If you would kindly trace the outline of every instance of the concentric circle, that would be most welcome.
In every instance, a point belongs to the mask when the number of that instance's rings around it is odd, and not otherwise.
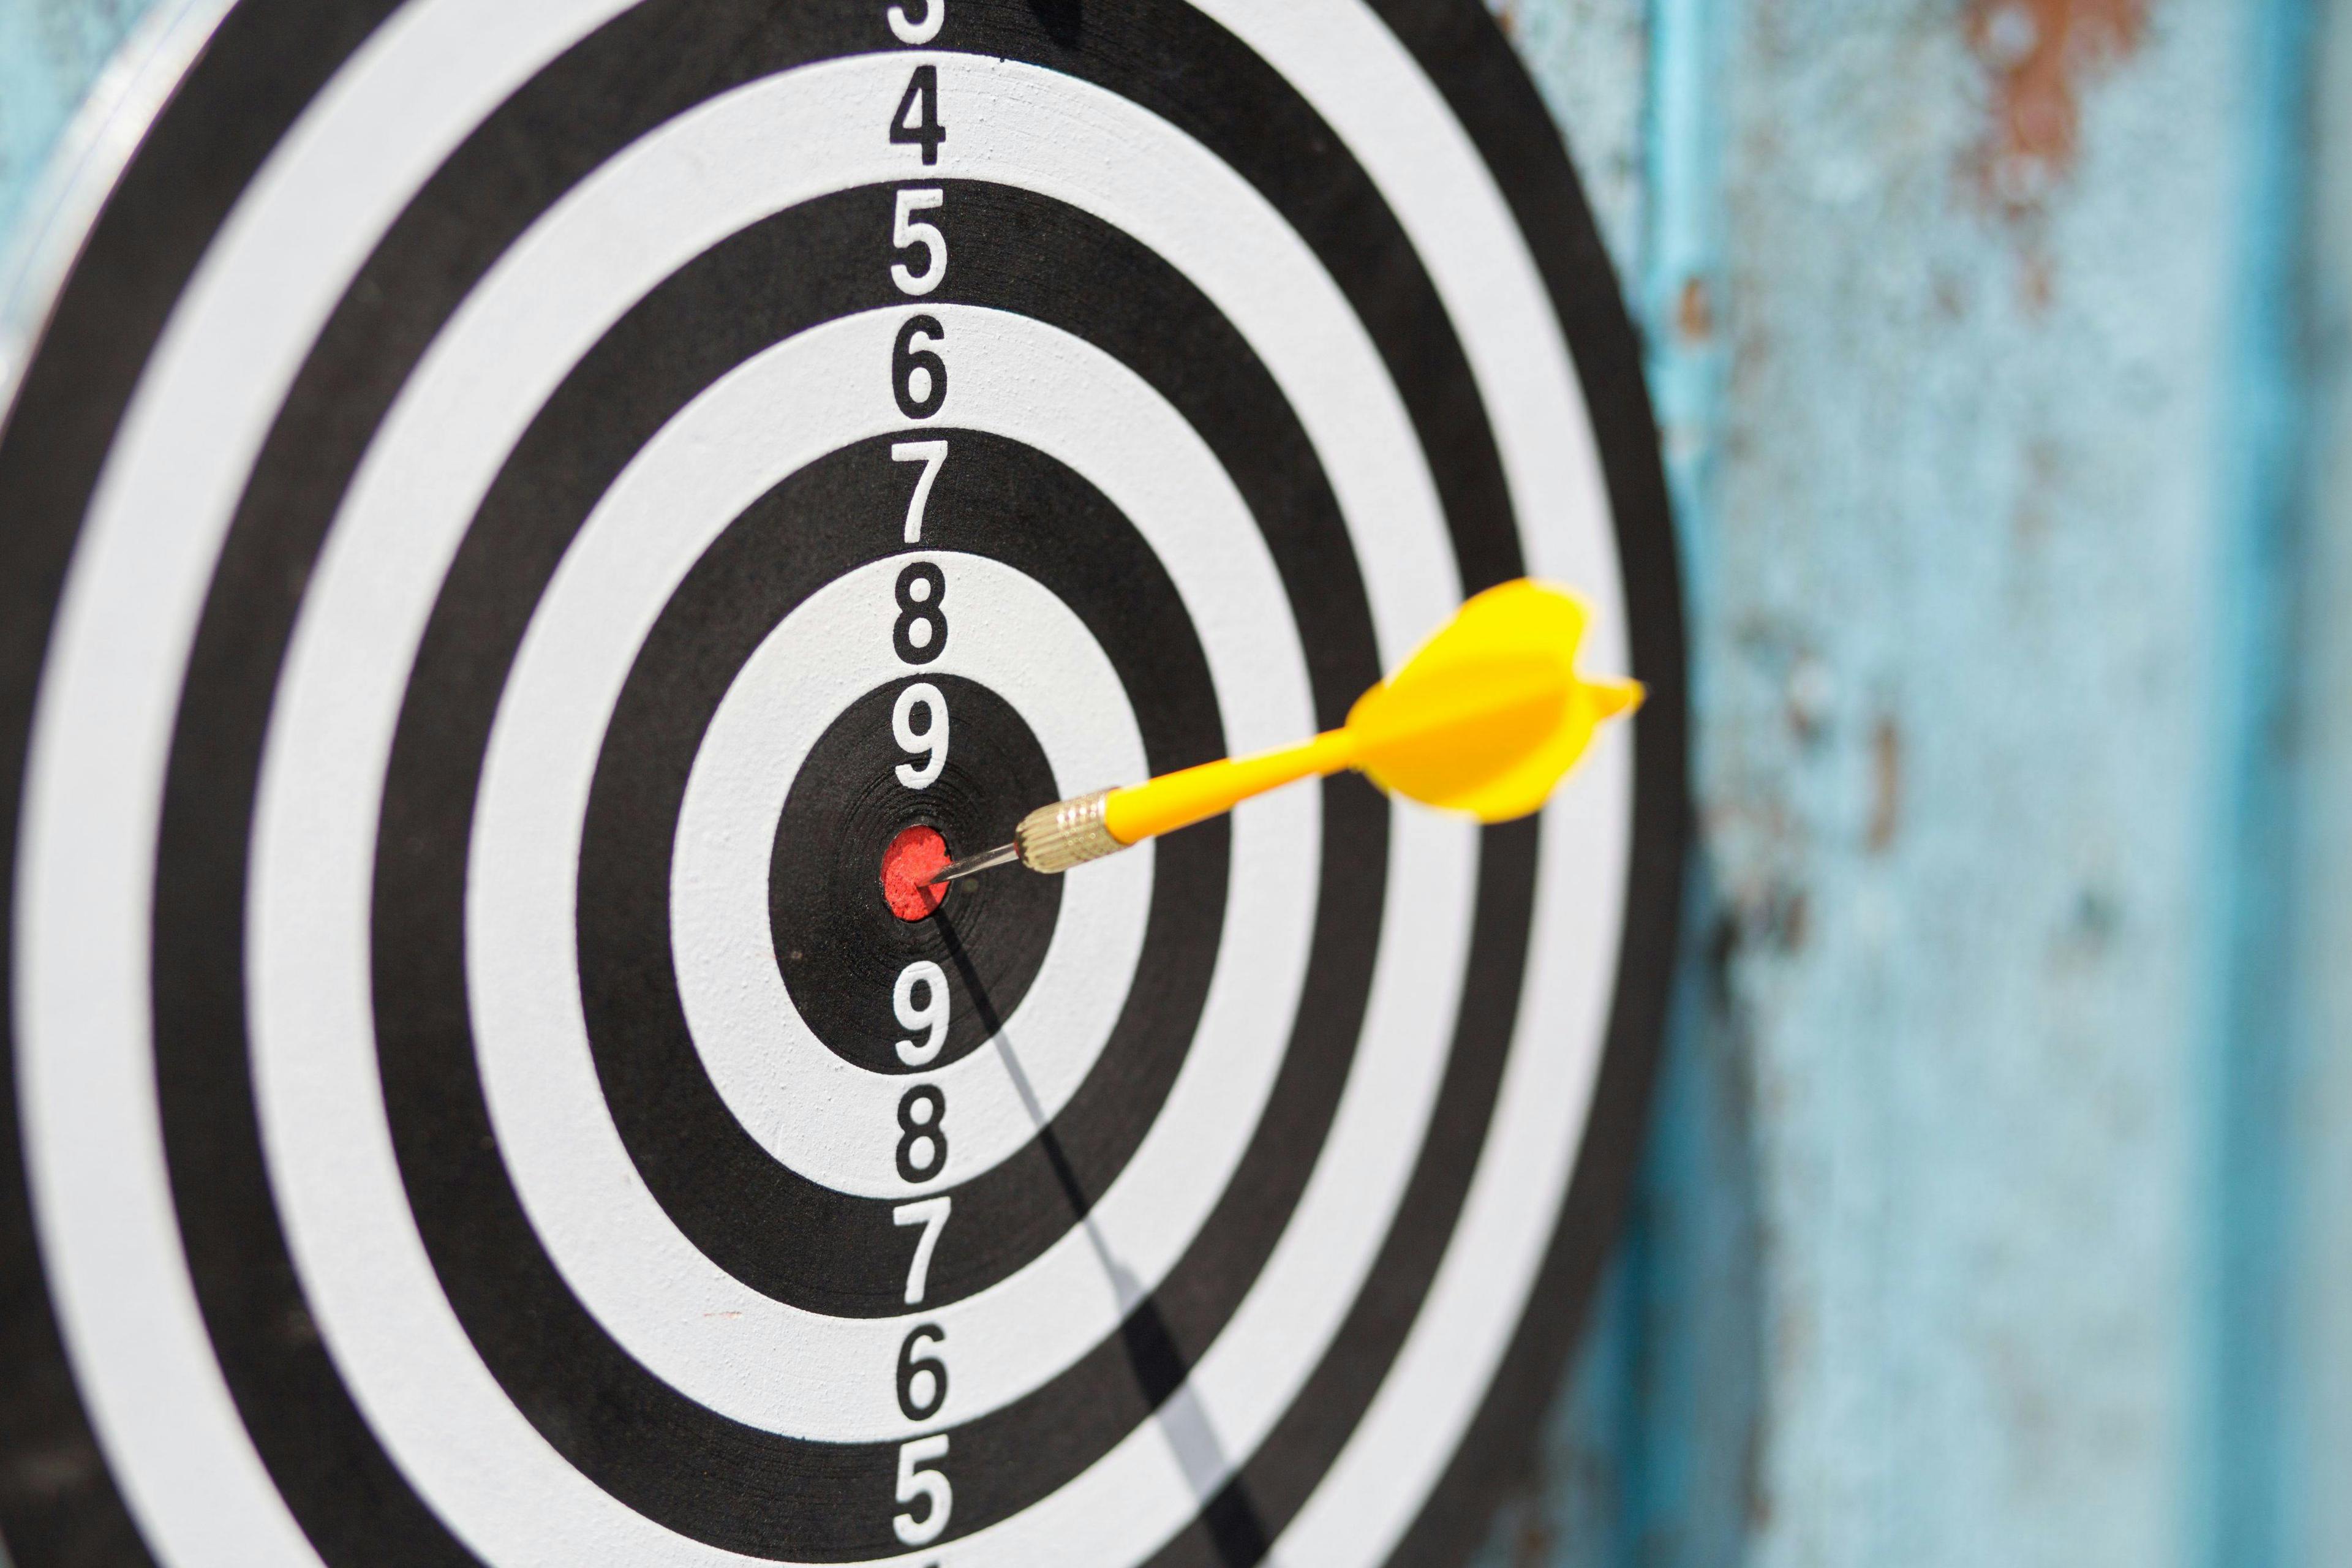
[[[994,1036],[1024,998],[1057,931],[1063,881],[1054,878],[986,878],[933,886],[961,847],[973,853],[1013,840],[1026,802],[1060,798],[1051,762],[1019,711],[985,684],[954,675],[895,676],[845,708],[814,742],[791,784],[774,831],[767,891],[769,943],[793,1005],[814,1037],[853,1065],[881,1073],[918,1072],[959,1061]]]
[[[1009,1],[247,0],[221,17],[89,233],[0,427],[1,575],[63,587],[0,670],[12,785],[8,1126],[0,1240],[42,1289],[10,1325],[29,1359],[0,1406],[0,1447],[92,1454],[86,1484],[0,1519],[17,1561],[258,1564],[1168,1563],[1445,1559],[1467,1538],[1572,1330],[1625,1176],[1670,955],[1682,805],[1680,651],[1671,543],[1631,335],[1553,132],[1474,0],[1044,7]],[[1472,590],[1526,572],[1574,584],[1596,606],[1588,660],[1648,681],[1653,701],[1533,822],[1481,831],[1332,780],[1049,882],[1011,870],[906,921],[881,896],[884,849],[913,825],[962,853],[1051,796],[1287,742],[1328,723]]]
[[[895,1158],[897,1108],[908,1091],[896,1074],[846,1062],[796,1005],[777,956],[769,903],[778,895],[761,830],[782,817],[792,790],[830,721],[898,672],[889,639],[891,584],[912,563],[932,567],[949,585],[954,630],[927,674],[982,680],[1042,731],[1051,779],[1142,776],[1145,752],[1114,671],[1076,616],[1031,580],[985,557],[928,552],[874,563],[836,578],[786,617],[751,656],[713,716],[684,795],[671,860],[670,946],[688,1031],[721,1100],[773,1160],[827,1188],[858,1196],[898,1199],[964,1184],[1019,1150],[1070,1100],[1116,1026],[1140,954],[1150,897],[1150,855],[1125,856],[1109,873],[1058,887],[1066,920],[1033,910],[1048,941],[1034,991],[1041,1006],[1013,1005],[987,1034],[996,1051],[907,1062],[955,1103],[957,1129],[936,1174],[909,1184]],[[495,791],[505,786],[533,805],[514,814],[543,822],[547,792],[527,771],[507,783],[496,741],[475,858],[477,889],[492,882]],[[559,943],[570,945],[572,898],[556,898],[536,913]],[[477,890],[473,928],[487,949],[506,928]],[[477,951],[478,977],[508,969],[506,954]],[[554,862],[579,845],[578,831],[552,834]],[[872,837],[860,835],[852,864],[872,862]],[[579,983],[556,962],[557,985],[576,995]],[[518,741],[502,753],[528,757],[537,749]],[[949,961],[970,968],[973,955],[959,946]]]
[[[606,1104],[646,1187],[693,1245],[734,1277],[780,1301],[841,1315],[895,1315],[904,1310],[905,1246],[891,1203],[856,1200],[799,1178],[747,1135],[709,1080],[670,977],[669,856],[688,785],[713,713],[761,640],[816,588],[860,561],[888,559],[867,523],[876,509],[907,498],[884,445],[848,448],[791,478],[726,530],[676,591],[641,653],[606,733],[581,858],[581,998]],[[929,1301],[954,1301],[1002,1279],[1064,1235],[1125,1164],[1165,1101],[1201,1012],[1223,916],[1228,835],[1214,830],[1153,847],[1150,919],[1117,1029],[1100,1050],[1118,1070],[1090,1075],[1050,1131],[963,1190],[996,1217],[988,1244],[961,1226],[937,1238],[929,1265]],[[1072,609],[1114,666],[1154,771],[1216,754],[1222,736],[1213,689],[1174,591],[1146,544],[1090,484],[1037,452],[974,429],[945,431],[956,466],[934,489],[925,533],[942,544],[1005,562]],[[419,923],[454,920],[464,876],[459,856],[439,856]],[[1014,500],[1058,519],[1049,542],[1004,524]],[[440,979],[419,971],[404,993],[459,984],[453,961]],[[448,1074],[467,1072],[468,1045],[446,1057]],[[905,795],[891,769],[881,769],[873,787]],[[795,547],[779,563],[770,542],[788,531]],[[771,937],[779,930],[773,863],[770,867]],[[886,1004],[895,984],[876,983],[866,999]],[[958,963],[939,929],[937,963]],[[534,1245],[525,1233],[503,1252],[520,1256]],[[1030,932],[1043,952],[1058,927]],[[1088,570],[1071,571],[1073,543]]]

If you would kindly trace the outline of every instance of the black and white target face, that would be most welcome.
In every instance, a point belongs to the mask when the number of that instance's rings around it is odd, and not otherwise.
[[[1671,539],[1632,336],[1555,132],[1475,0],[247,0],[162,37],[150,110],[68,250],[0,430],[0,704],[9,817],[5,1163],[0,1163],[0,1531],[19,1566],[700,1568],[761,1563],[1092,1568],[1454,1560],[1553,1387],[1628,1175],[1672,943],[1683,810],[1681,645]],[[1473,591],[1524,574],[1575,585],[1595,607],[1585,661],[1652,688],[1538,819],[1483,829],[1336,778],[1056,879],[1012,870],[956,884],[934,917],[901,921],[882,895],[885,848],[917,826],[961,854],[999,843],[1034,805],[1328,728]]]

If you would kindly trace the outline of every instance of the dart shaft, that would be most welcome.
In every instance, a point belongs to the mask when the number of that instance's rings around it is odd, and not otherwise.
[[[1330,774],[1352,764],[1356,742],[1345,730],[1333,730],[1306,742],[1254,757],[1217,761],[1170,773],[1138,785],[1111,792],[1105,802],[1105,826],[1122,847],[1209,819],[1257,795],[1305,778]]]
[[[1014,862],[1021,858],[1019,843],[1013,841],[951,862],[936,872],[929,880],[926,886],[941,886],[980,872]]]
[[[932,877],[928,886],[939,886],[1016,860],[1034,871],[1057,873],[1128,847],[1128,844],[1111,836],[1105,825],[1105,803],[1111,792],[1100,791],[1049,805],[1029,813],[1016,826],[1014,841],[950,863]]]
[[[1223,813],[1243,801],[1299,779],[1330,773],[1349,765],[1355,747],[1345,731],[1333,731],[1305,743],[1252,758],[1223,760],[1167,774],[1142,784],[1075,797],[1032,812],[1017,827],[1015,841],[950,863],[929,879],[935,887],[1016,860],[1036,871],[1056,873]]]
[[[950,865],[933,879],[934,885],[1014,860],[1040,872],[1058,872],[1225,813],[1248,799],[1300,780],[1356,767],[1381,789],[1490,822],[1508,821],[1538,810],[1603,722],[1638,707],[1643,691],[1637,682],[1586,679],[1574,670],[1574,655],[1588,613],[1573,595],[1524,579],[1475,595],[1391,679],[1378,684],[1352,707],[1347,723],[1300,744],[1250,757],[1210,762],[1133,785],[1076,797],[1034,811],[1018,825],[1014,843]]]

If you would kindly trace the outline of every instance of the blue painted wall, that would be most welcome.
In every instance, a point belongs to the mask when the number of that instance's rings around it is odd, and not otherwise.
[[[2352,1563],[2352,163],[2351,0],[1494,0],[1574,148],[1651,345],[1652,373],[1691,564],[1701,847],[1674,1042],[1634,1213],[1532,1482],[1499,1519],[1486,1563],[2072,1567]],[[0,0],[0,247],[25,229],[41,169],[143,0]]]
[[[2343,361],[2352,197],[2343,8],[2284,0],[1984,0],[1972,4],[1654,0],[1645,8],[1637,234],[1618,253],[1644,315],[1694,581],[1702,865],[1673,1059],[1615,1293],[1556,1413],[1546,1472],[1496,1533],[1493,1563],[2339,1563],[2347,1561],[2347,1181],[2352,689],[2342,611],[2352,600]],[[1562,70],[1561,26],[1617,37],[1615,17],[1529,0],[1506,7],[1587,163],[1621,142],[1622,110]]]
[[[19,219],[68,122],[108,61],[150,8],[153,0],[0,0],[0,246],[16,232]]]

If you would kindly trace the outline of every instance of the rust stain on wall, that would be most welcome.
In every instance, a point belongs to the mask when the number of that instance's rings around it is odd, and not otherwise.
[[[1872,855],[1883,854],[1893,843],[1899,828],[1902,797],[1902,736],[1895,719],[1882,715],[1874,725],[1872,735],[1872,807],[1865,837],[1866,847]]]
[[[1701,278],[1692,278],[1685,280],[1678,293],[1675,310],[1676,330],[1685,341],[1694,344],[1703,343],[1712,336],[1714,330],[1714,310],[1706,283]]]
[[[1985,195],[1997,207],[2017,217],[2037,211],[2072,166],[2079,148],[2082,91],[2088,78],[2128,57],[2146,37],[2148,0],[1969,0],[1966,31],[1970,47],[1994,75],[1993,117],[1977,169]]]

